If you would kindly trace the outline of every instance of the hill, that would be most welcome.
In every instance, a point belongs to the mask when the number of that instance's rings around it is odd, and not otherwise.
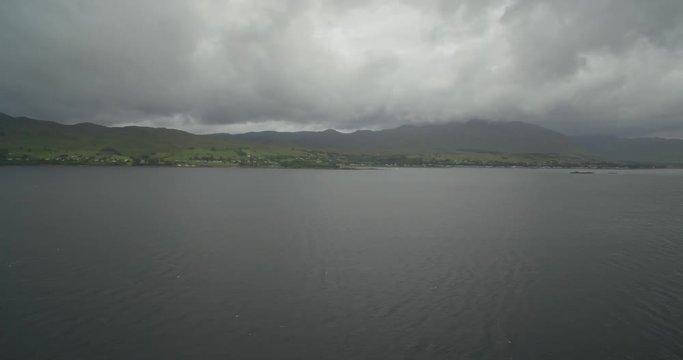
[[[108,127],[87,123],[71,125],[0,114],[0,164],[141,165],[200,166],[310,167],[340,168],[375,166],[550,166],[554,167],[683,166],[683,141],[658,139],[628,139],[593,137],[571,137],[534,125],[518,122],[500,122],[475,120],[464,123],[431,124],[418,126],[408,125],[392,129],[374,131],[362,130],[347,134],[336,131],[282,133],[270,131],[234,135],[228,134],[198,135],[172,129],[140,127]]]
[[[250,166],[269,166],[267,158],[275,158],[279,156],[306,157],[306,152],[280,148],[266,145],[253,145],[237,140],[227,140],[205,135],[197,135],[174,129],[139,127],[108,127],[87,123],[68,125],[27,118],[17,118],[0,113],[0,161],[4,160],[5,164],[29,164],[38,163],[61,164],[155,165]]]
[[[572,137],[572,141],[589,153],[596,159],[607,161],[646,164],[650,164],[658,166],[683,166],[683,140],[677,139],[651,138],[621,138],[610,136],[579,136]]]
[[[348,153],[398,154],[449,154],[472,151],[477,152],[491,152],[515,154],[541,154],[578,155],[583,151],[567,137],[539,126],[518,122],[499,122],[479,120],[472,120],[465,123],[453,123],[422,125],[407,125],[392,129],[374,131],[362,130],[351,133],[343,133],[332,130],[317,132],[297,132],[289,133],[268,131],[235,135],[223,134],[224,138],[237,139],[264,144],[285,144],[291,146],[328,151],[334,151]]]

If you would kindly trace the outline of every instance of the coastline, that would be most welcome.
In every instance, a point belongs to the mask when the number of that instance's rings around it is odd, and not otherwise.
[[[590,174],[594,171],[605,170],[683,170],[683,166],[674,166],[643,164],[600,166],[589,165],[583,166],[576,165],[564,166],[534,166],[512,165],[465,165],[431,166],[398,165],[394,166],[300,166],[295,167],[291,166],[256,166],[201,164],[116,164],[66,163],[35,162],[0,162],[0,168],[7,167],[85,167],[100,168],[104,167],[115,168],[166,168],[189,169],[264,169],[287,170],[374,170],[401,169],[446,169],[461,168],[484,169],[537,169],[560,170],[579,170],[572,172],[576,174]]]

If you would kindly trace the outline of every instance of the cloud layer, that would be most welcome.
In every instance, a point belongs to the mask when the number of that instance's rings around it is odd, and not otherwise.
[[[472,117],[528,121],[571,133],[604,132],[625,135],[683,135],[683,0],[544,0],[303,1],[285,0],[180,1],[123,0],[113,1],[67,0],[5,0],[0,3],[0,111],[70,123],[88,121],[110,125],[136,124],[179,128],[198,132],[243,131],[259,129],[391,128],[401,124],[467,119]]]

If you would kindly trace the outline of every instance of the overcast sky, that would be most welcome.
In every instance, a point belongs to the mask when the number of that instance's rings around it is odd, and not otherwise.
[[[387,128],[404,124],[479,118],[528,121],[569,133],[608,133],[631,136],[648,135],[683,137],[683,0],[555,0],[371,1],[367,0],[327,1],[243,0],[239,1],[109,0],[1,0],[0,9],[0,112],[68,123],[88,121],[108,125],[132,124],[178,128],[195,132],[237,132],[268,129],[272,130]]]

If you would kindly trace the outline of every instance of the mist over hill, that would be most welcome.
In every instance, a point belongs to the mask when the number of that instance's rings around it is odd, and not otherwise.
[[[590,154],[593,158],[608,161],[625,162],[644,163],[658,165],[672,165],[679,166],[683,165],[683,140],[679,139],[651,138],[621,138],[613,136],[597,136],[581,136],[571,137],[572,141]]]
[[[343,133],[332,130],[317,132],[294,132],[290,133],[266,131],[234,135],[223,135],[224,138],[237,139],[267,144],[286,144],[299,147],[330,151],[375,153],[386,154],[417,153],[429,154],[438,153],[451,153],[465,151],[482,151],[507,153],[580,154],[582,150],[566,136],[539,126],[518,122],[501,122],[481,120],[472,120],[464,123],[450,123],[423,125],[406,125],[391,129],[375,131],[361,130],[351,133]]]
[[[364,130],[347,133],[330,130],[315,132],[277,132],[271,131],[236,134],[197,135],[174,129],[140,127],[109,127],[87,123],[65,125],[53,122],[0,114],[0,161],[4,164],[48,164],[227,166],[298,167],[383,166],[557,166],[561,167],[640,166],[683,166],[683,140],[651,138],[630,139],[600,136],[571,137],[539,126],[520,122],[509,122],[474,120],[462,123],[447,123],[423,125],[406,125],[391,129],[374,131]]]

